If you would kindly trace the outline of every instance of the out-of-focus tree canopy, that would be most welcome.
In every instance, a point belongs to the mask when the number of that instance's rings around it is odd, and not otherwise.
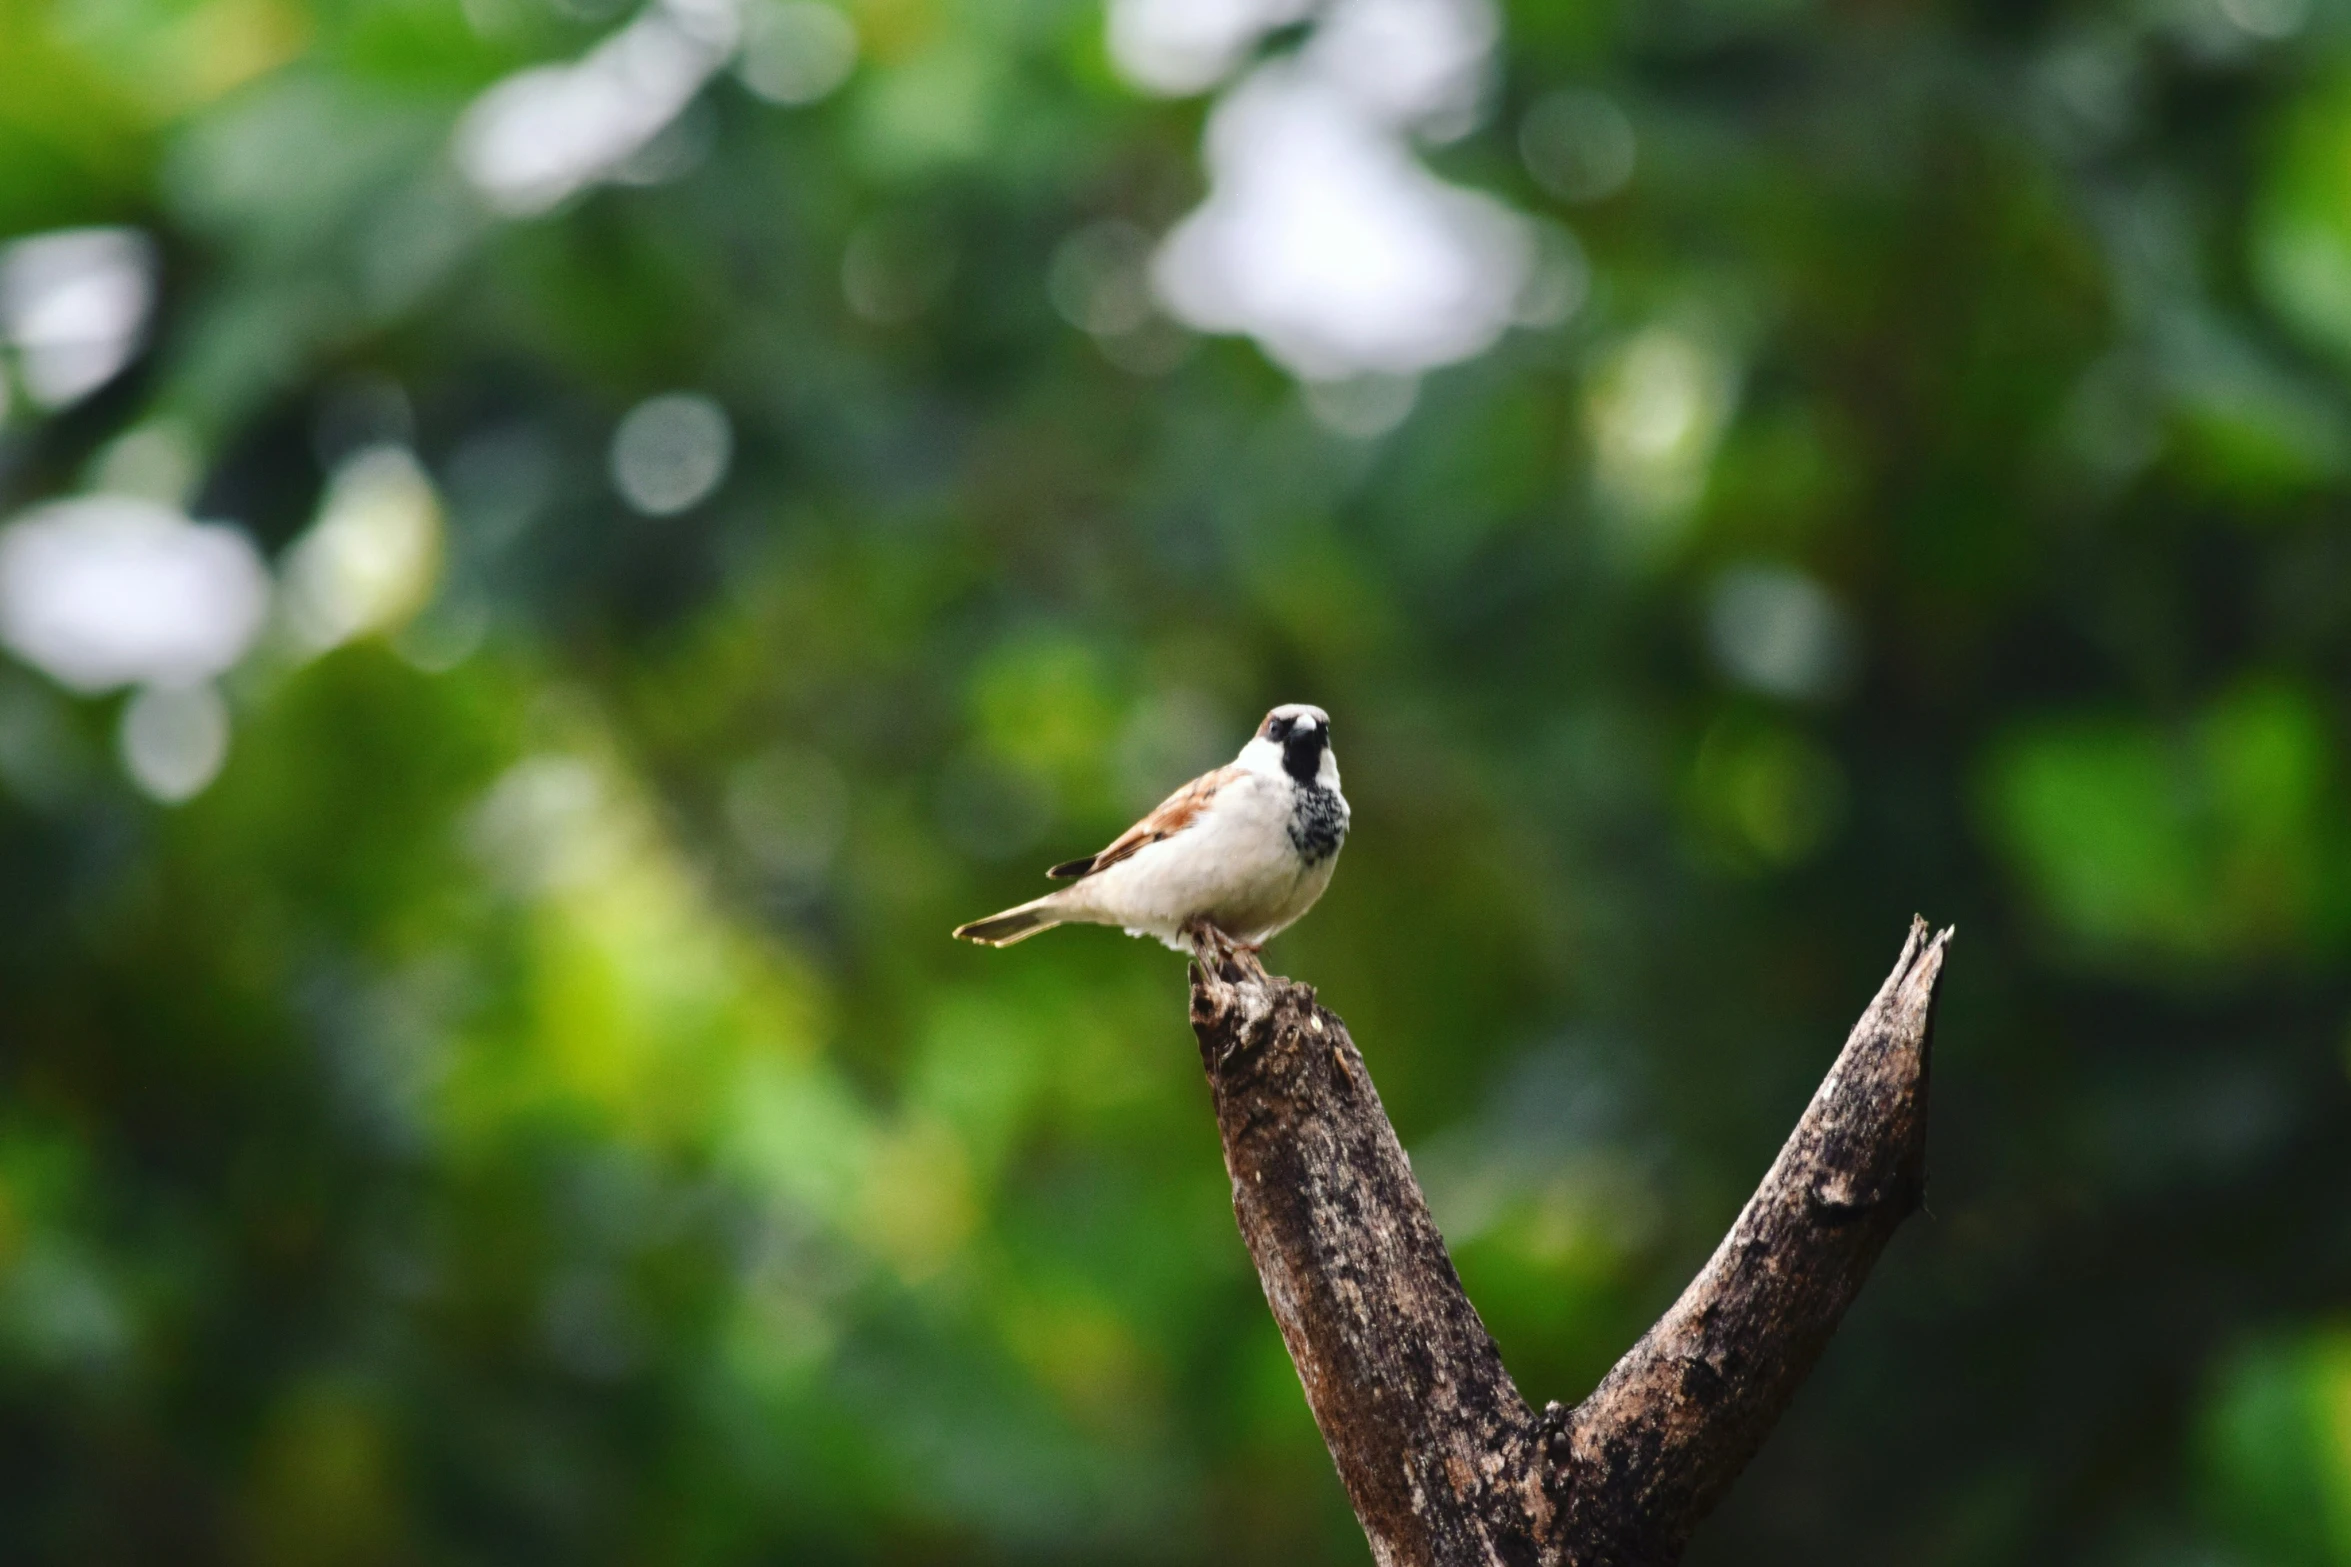
[[[2313,0],[2055,6],[1284,0],[433,0],[0,0],[0,1513],[0,1557],[52,1563],[1359,1562],[1365,1554],[1237,1241],[1171,954],[1084,929],[999,953],[950,944],[949,926],[1027,896],[1290,699],[1330,708],[1357,829],[1328,899],[1272,955],[1350,1019],[1490,1328],[1532,1399],[1575,1399],[1681,1286],[1788,1128],[1918,909],[1961,930],[1940,1032],[1930,1198],[1694,1563],[2351,1564],[2351,19]]]

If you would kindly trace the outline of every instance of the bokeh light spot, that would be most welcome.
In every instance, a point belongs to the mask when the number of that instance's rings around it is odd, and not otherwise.
[[[1113,219],[1088,226],[1065,239],[1054,253],[1047,277],[1049,295],[1057,312],[1074,326],[1099,337],[1114,337],[1136,332],[1152,320],[1156,312],[1148,272],[1153,240],[1138,225]]]
[[[733,54],[738,24],[731,4],[723,0],[674,1],[653,6],[574,64],[536,66],[503,78],[475,100],[456,128],[455,154],[461,170],[493,207],[514,217],[542,213],[591,183],[612,177],[673,122],[709,78]]]
[[[1534,240],[1527,222],[1490,197],[1446,184],[1420,165],[1400,136],[1338,86],[1287,62],[1265,66],[1217,105],[1208,129],[1209,199],[1170,233],[1155,266],[1160,296],[1178,318],[1202,330],[1246,333],[1294,375],[1330,381],[1368,372],[1407,376],[1482,353],[1510,324],[1534,261]]]
[[[1264,32],[1301,18],[1309,9],[1308,0],[1110,0],[1106,37],[1112,62],[1128,81],[1149,91],[1172,96],[1190,95],[1215,86],[1235,69]]]
[[[190,685],[228,670],[243,654],[263,624],[271,592],[267,572],[249,539],[233,527],[195,524],[170,508],[125,496],[92,496],[38,507],[0,530],[0,643],[70,688],[90,694],[134,683]]]
[[[310,651],[322,651],[356,637],[397,627],[422,608],[433,588],[441,550],[441,507],[430,480],[411,452],[389,446],[370,448],[350,458],[333,474],[317,521],[288,551],[284,589],[287,614],[296,638]]]
[[[1702,492],[1716,448],[1731,414],[1736,383],[1731,365],[1705,341],[1687,331],[1661,325],[1639,333],[1604,358],[1587,390],[1585,412],[1594,448],[1593,483],[1624,541],[1642,552],[1652,552],[1674,539]]]
[[[699,393],[662,394],[638,404],[619,422],[612,441],[609,463],[613,485],[634,510],[649,516],[670,516],[686,511],[708,497],[725,478],[733,456],[732,428],[724,410],[715,400]]]
[[[1816,700],[1835,694],[1850,677],[1853,636],[1846,617],[1824,588],[1802,572],[1779,566],[1741,566],[1725,571],[1715,583],[1708,611],[1708,642],[1723,669],[1736,681],[1755,690],[1783,698]]]
[[[163,803],[178,804],[201,792],[218,774],[226,760],[230,736],[230,717],[224,700],[211,684],[180,687],[147,686],[137,692],[123,709],[118,741],[121,758],[130,777],[145,792]]]
[[[77,402],[113,378],[136,354],[155,296],[157,260],[153,243],[140,231],[128,228],[102,227],[59,231],[22,238],[0,249],[0,335],[15,351],[25,391],[40,405],[56,409]]]
[[[842,11],[819,0],[768,0],[750,5],[745,14],[742,51],[736,70],[748,89],[769,102],[789,106],[812,104],[830,95],[846,81],[856,65],[859,43],[854,25]]]
[[[1316,422],[1329,431],[1356,440],[1372,440],[1397,428],[1409,415],[1418,397],[1417,377],[1367,374],[1336,381],[1309,381],[1301,388],[1306,407]]]
[[[1521,120],[1519,149],[1531,175],[1551,193],[1570,202],[1592,202],[1617,193],[1629,182],[1635,170],[1637,141],[1631,121],[1610,97],[1588,89],[1565,89],[1538,99]]]

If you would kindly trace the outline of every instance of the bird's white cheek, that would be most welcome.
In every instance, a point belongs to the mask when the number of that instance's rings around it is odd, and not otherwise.
[[[1240,765],[1253,772],[1270,776],[1282,772],[1282,749],[1259,736],[1246,743],[1237,759]]]

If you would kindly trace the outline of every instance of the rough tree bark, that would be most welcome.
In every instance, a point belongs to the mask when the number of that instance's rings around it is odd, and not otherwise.
[[[1580,1405],[1532,1410],[1518,1392],[1464,1291],[1355,1044],[1310,988],[1273,976],[1207,931],[1192,969],[1192,1019],[1214,1100],[1240,1228],[1333,1459],[1381,1567],[1661,1567],[1678,1559],[1691,1531],[1750,1459],[1811,1368],[1892,1232],[1922,1201],[1931,1022],[1949,930],[1932,936],[1915,920],[1902,954],[1768,1173],[1708,1263],[1669,1310]]]

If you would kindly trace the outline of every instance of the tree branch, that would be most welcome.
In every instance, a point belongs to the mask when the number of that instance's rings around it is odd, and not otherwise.
[[[1194,965],[1192,1019],[1214,1096],[1240,1228],[1318,1423],[1381,1566],[1520,1560],[1502,1547],[1547,1525],[1552,1508],[1535,1459],[1536,1418],[1517,1391],[1465,1293],[1360,1056],[1338,1017],[1315,1004],[1314,992],[1219,952]]]
[[[1893,1231],[1922,1200],[1931,1022],[1949,930],[1933,937],[1915,920],[1902,955],[1762,1183],[1712,1258],[1675,1304],[1578,1407],[1529,1410],[1468,1300],[1360,1056],[1339,1018],[1317,1005],[1312,988],[1275,978],[1209,931],[1192,968],[1192,1020],[1215,1103],[1240,1229],[1332,1456],[1381,1567],[1648,1567],[1670,1563],[1756,1450],[1814,1363]]]

